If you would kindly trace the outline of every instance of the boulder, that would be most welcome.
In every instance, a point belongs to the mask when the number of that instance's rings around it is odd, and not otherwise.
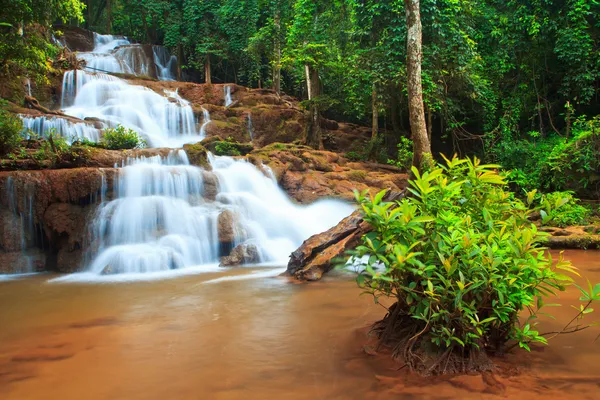
[[[220,244],[232,244],[240,241],[245,238],[245,231],[240,224],[240,214],[236,211],[226,209],[218,215],[218,236]]]
[[[221,257],[220,266],[236,266],[245,264],[249,264],[258,263],[260,259],[258,248],[252,244],[240,244],[234,248],[231,252],[229,256]]]
[[[187,144],[183,146],[183,149],[186,153],[189,160],[190,164],[200,167],[207,170],[213,169],[212,168],[208,161],[208,152],[206,148],[200,143],[194,144]]]

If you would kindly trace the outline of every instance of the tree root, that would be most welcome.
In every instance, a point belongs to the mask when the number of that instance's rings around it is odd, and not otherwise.
[[[371,330],[378,338],[378,350],[385,346],[392,350],[392,357],[403,362],[412,371],[427,376],[431,375],[462,374],[489,371],[493,369],[493,363],[484,350],[466,350],[457,346],[442,348],[436,347],[428,338],[428,326],[422,321],[410,317],[395,303],[390,308],[388,313],[384,318],[373,325]]]

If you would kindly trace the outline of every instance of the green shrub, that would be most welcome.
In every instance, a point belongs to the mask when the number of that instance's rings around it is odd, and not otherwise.
[[[568,140],[562,140],[553,148],[541,169],[541,173],[544,178],[542,184],[545,189],[564,191],[566,190],[573,191],[578,197],[587,198],[600,198],[600,115],[590,120],[579,119],[574,125],[574,136]]]
[[[550,256],[539,243],[548,235],[541,232],[528,219],[530,214],[540,209],[533,206],[535,193],[529,193],[524,203],[508,191],[504,178],[497,171],[498,165],[481,165],[478,160],[461,160],[454,158],[421,175],[413,168],[415,179],[410,181],[410,196],[395,202],[382,202],[385,191],[372,198],[366,197],[366,193],[357,194],[365,219],[373,227],[373,231],[363,236],[361,245],[349,253],[365,268],[357,278],[359,285],[377,301],[381,297],[392,297],[395,301],[384,318],[372,327],[381,343],[392,347],[394,356],[403,360],[411,369],[427,373],[456,373],[490,368],[487,351],[503,352],[507,342],[511,341],[528,350],[531,342],[546,343],[546,338],[536,330],[536,318],[544,304],[544,299],[566,288],[573,280],[561,272],[574,273],[572,265],[561,257],[554,266]],[[589,298],[599,299],[600,285],[587,293]],[[583,311],[578,317],[588,312],[589,302]],[[530,315],[518,317],[522,310]]]
[[[549,212],[542,210],[542,224],[551,226],[563,227],[586,224],[591,214],[591,210],[578,203],[580,200],[574,197],[572,192],[554,192],[542,196],[542,203],[545,209],[552,210]]]
[[[20,146],[21,140],[21,133],[23,129],[23,123],[19,117],[7,111],[1,107],[5,104],[0,103],[0,155],[6,155]]]
[[[101,143],[106,148],[112,150],[143,148],[146,147],[146,141],[133,130],[122,126],[123,125],[119,125],[115,128],[111,128],[105,129]]]
[[[217,142],[215,146],[215,154],[221,156],[240,156],[241,154],[236,145],[235,144],[228,141],[220,141],[222,142]]]
[[[400,141],[397,145],[397,158],[394,160],[389,159],[387,164],[395,165],[396,167],[408,170],[411,168],[413,156],[413,143],[410,139],[405,137],[401,137]]]
[[[348,160],[356,162],[360,161],[364,161],[367,159],[366,155],[359,153],[355,151],[350,151],[346,153],[345,152],[345,156]]]

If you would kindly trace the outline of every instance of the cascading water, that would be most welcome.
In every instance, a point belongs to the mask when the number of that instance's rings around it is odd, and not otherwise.
[[[212,270],[219,264],[219,257],[224,255],[220,224],[231,223],[234,234],[228,245],[249,244],[256,246],[261,264],[286,264],[290,253],[311,235],[327,229],[349,214],[354,208],[347,203],[325,199],[308,206],[299,206],[292,203],[272,178],[266,176],[248,162],[227,157],[209,157],[213,172],[189,165],[184,150],[173,150],[167,158],[158,157],[133,159],[122,169],[114,187],[115,199],[103,204],[95,216],[91,229],[91,242],[97,250],[87,269],[86,277],[108,274],[134,274],[165,271],[201,266],[205,269]],[[233,218],[223,218],[227,214]]]
[[[31,187],[24,187],[23,202],[19,208],[17,193],[14,181],[12,177],[7,177],[6,190],[5,194],[8,201],[8,208],[11,213],[18,217],[16,224],[20,230],[20,239],[19,244],[15,243],[15,248],[10,250],[17,250],[21,253],[19,259],[13,267],[15,273],[20,274],[32,273],[36,271],[34,264],[43,257],[36,247],[36,227],[33,212],[34,195]]]
[[[77,140],[85,139],[94,142],[98,142],[100,137],[100,131],[90,124],[84,123],[75,123],[63,118],[32,117],[21,115],[24,130],[23,134],[26,138],[32,132],[39,137],[46,137],[50,131],[65,138],[69,144]]]
[[[231,86],[227,85],[225,86],[224,87],[224,93],[225,103],[225,107],[229,107],[232,103],[231,90]]]
[[[251,114],[252,113],[248,113],[247,119],[247,123],[248,133],[251,141],[253,141],[254,134],[253,129]]]
[[[203,139],[204,135],[197,132],[195,118],[190,104],[175,91],[166,91],[164,96],[144,87],[132,85],[121,79],[105,74],[92,74],[78,70],[75,81],[63,83],[63,87],[73,88],[72,92],[77,93],[71,106],[64,109],[64,113],[78,118],[93,117],[102,121],[111,126],[121,125],[134,130],[146,138],[149,146],[154,147],[180,147],[186,143],[194,143]],[[65,73],[65,81],[69,79],[73,80],[75,76]],[[68,96],[63,100],[67,105],[71,102]]]
[[[153,54],[154,62],[156,66],[157,74],[159,80],[172,81],[176,80],[175,71],[177,67],[177,57],[170,55],[168,51],[164,47],[160,46],[153,46]]]
[[[203,137],[205,137],[206,133],[206,128],[211,121],[209,111],[202,107],[203,116],[203,120],[200,131],[200,135]]]

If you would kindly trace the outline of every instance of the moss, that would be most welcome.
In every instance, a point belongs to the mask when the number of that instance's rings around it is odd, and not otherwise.
[[[367,172],[362,170],[353,170],[351,171],[345,173],[345,174],[348,178],[348,179],[360,182],[364,182],[366,177],[367,177]]]
[[[186,153],[191,164],[201,167],[208,170],[212,168],[211,167],[208,161],[208,151],[200,142],[195,144],[187,144],[182,147]]]

